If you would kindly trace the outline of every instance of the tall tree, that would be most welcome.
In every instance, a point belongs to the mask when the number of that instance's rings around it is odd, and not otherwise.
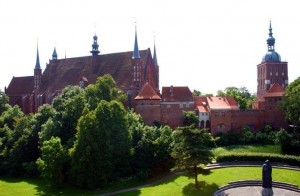
[[[172,156],[175,160],[175,165],[174,169],[183,170],[181,169],[187,170],[194,176],[196,188],[199,188],[198,183],[198,175],[201,170],[200,164],[207,164],[211,162],[213,158],[213,154],[210,150],[210,147],[215,147],[214,141],[211,135],[204,130],[195,129],[191,126],[187,127],[182,127],[175,130],[173,134],[174,140],[173,147]]]
[[[63,145],[67,144],[68,149],[73,146],[73,144],[77,130],[76,129],[78,120],[82,115],[84,109],[86,105],[86,101],[84,97],[84,90],[78,86],[67,86],[58,97],[55,98],[53,102],[53,106],[56,110],[55,115],[52,119],[56,126],[52,126],[57,130],[50,130],[58,134],[54,136],[60,137]]]
[[[41,148],[41,156],[37,161],[37,163],[42,175],[50,184],[54,186],[58,186],[62,184],[64,178],[63,171],[63,166],[66,161],[67,155],[62,145],[61,146],[61,142],[60,138],[56,137],[51,137],[51,139],[47,141],[44,141]]]
[[[71,177],[75,184],[81,187],[94,189],[93,188],[106,186],[110,183],[117,180],[124,175],[129,158],[130,148],[130,136],[127,128],[128,126],[126,111],[121,103],[114,101],[109,102],[102,100],[98,105],[95,110],[88,112],[81,117],[78,123],[78,131],[76,137],[77,139],[71,152],[72,159],[71,168]]]
[[[282,100],[279,104],[279,106],[284,112],[286,117],[290,122],[294,124],[295,130],[295,131],[299,131],[300,129],[300,77],[299,77],[287,86],[285,92],[286,96],[284,96]]]

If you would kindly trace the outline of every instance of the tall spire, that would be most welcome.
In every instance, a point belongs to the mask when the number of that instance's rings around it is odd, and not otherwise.
[[[99,48],[99,43],[98,45],[97,40],[98,38],[96,34],[93,36],[93,41],[94,39],[92,46],[92,51],[90,51],[92,54],[92,56],[96,56],[101,52],[97,49]]]
[[[269,33],[269,38],[267,39],[268,49],[270,51],[274,51],[275,39],[273,36],[272,29],[271,21],[270,20]]]
[[[52,60],[57,60],[57,56],[56,47],[54,47],[54,50],[52,56]]]
[[[153,63],[154,65],[158,65],[156,51],[155,38],[154,39],[154,46],[153,59]]]
[[[134,49],[132,59],[140,59],[140,55],[139,50],[137,38],[137,28],[135,24],[135,34]]]
[[[35,69],[41,69],[40,65],[39,54],[38,45],[37,47],[37,53],[36,62]]]

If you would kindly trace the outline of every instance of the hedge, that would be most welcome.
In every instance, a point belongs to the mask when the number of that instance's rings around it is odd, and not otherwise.
[[[216,157],[216,162],[238,161],[258,161],[263,162],[267,160],[268,160],[271,162],[285,163],[294,166],[300,166],[300,156],[284,155],[269,153],[225,153]]]

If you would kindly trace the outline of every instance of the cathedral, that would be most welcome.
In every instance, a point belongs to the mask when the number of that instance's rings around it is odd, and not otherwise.
[[[9,101],[11,105],[19,105],[25,114],[37,112],[38,107],[46,103],[51,104],[54,98],[59,95],[63,88],[69,85],[77,85],[83,88],[89,84],[95,83],[97,78],[106,74],[110,74],[116,82],[117,86],[127,94],[128,98],[127,105],[135,110],[135,112],[141,115],[147,125],[152,125],[157,123],[169,125],[174,128],[183,125],[183,111],[190,111],[195,112],[199,119],[199,128],[207,128],[213,134],[235,130],[240,131],[244,126],[248,126],[252,130],[260,130],[266,125],[271,125],[274,129],[287,128],[287,124],[283,112],[276,107],[278,103],[284,95],[284,90],[288,83],[288,63],[281,60],[281,56],[275,50],[275,39],[273,36],[273,30],[270,21],[269,32],[269,36],[267,40],[267,51],[262,60],[257,66],[257,98],[252,104],[252,110],[240,110],[237,102],[231,97],[200,97],[194,96],[187,86],[174,86],[162,87],[162,93],[159,89],[159,68],[157,60],[155,43],[154,45],[153,56],[150,49],[143,50],[139,50],[138,44],[137,33],[135,28],[134,44],[133,51],[108,54],[100,54],[97,35],[93,36],[93,41],[91,55],[80,57],[59,59],[55,47],[51,58],[43,73],[40,65],[39,56],[39,51],[37,50],[36,64],[34,68],[33,76],[13,77],[8,87],[4,91],[9,97]]]
[[[107,54],[101,54],[99,50],[98,38],[96,34],[93,37],[93,42],[90,56],[77,57],[73,58],[65,58],[59,59],[55,47],[51,59],[43,72],[40,65],[39,52],[37,48],[36,63],[34,69],[33,76],[13,77],[9,85],[5,90],[5,92],[9,97],[9,103],[12,105],[18,105],[26,114],[38,112],[38,107],[46,103],[51,104],[54,98],[68,85],[78,85],[83,88],[89,84],[94,84],[97,78],[106,74],[110,74],[116,82],[117,86],[127,94],[128,98],[128,105],[134,106],[134,98],[139,92],[142,86],[147,82],[159,93],[159,67],[157,61],[155,43],[154,46],[153,57],[150,49],[140,50],[138,46],[137,32],[135,29],[134,46],[133,51]]]

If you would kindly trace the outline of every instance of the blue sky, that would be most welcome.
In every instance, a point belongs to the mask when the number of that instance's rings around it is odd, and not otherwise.
[[[228,86],[247,87],[251,93],[256,93],[256,67],[261,61],[262,57],[267,51],[266,40],[268,36],[269,21],[272,20],[273,34],[276,40],[275,49],[281,56],[283,61],[288,61],[290,82],[300,76],[300,57],[300,14],[297,0],[282,1],[278,0],[250,1],[228,0],[213,0],[209,1],[195,0],[180,1],[176,0],[154,0],[150,1],[140,0],[112,0],[108,1],[100,0],[25,0],[0,0],[0,22],[1,26],[0,37],[0,89],[4,90],[13,76],[32,76],[36,58],[37,39],[39,47],[41,66],[43,70],[51,57],[55,45],[59,58],[83,56],[90,55],[92,36],[97,33],[101,54],[133,50],[135,21],[137,25],[139,48],[143,49],[150,48],[153,52],[154,35],[156,44],[158,62],[160,67],[160,86],[188,86],[192,90],[196,89],[204,93],[211,93],[215,94],[217,90],[222,90]]]

